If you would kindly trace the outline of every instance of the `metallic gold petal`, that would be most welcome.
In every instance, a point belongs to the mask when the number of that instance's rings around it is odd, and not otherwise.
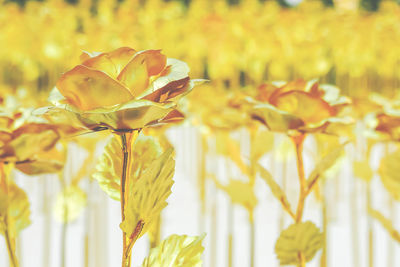
[[[79,65],[74,68],[63,75],[57,83],[57,87],[61,94],[66,98],[68,102],[84,111],[100,107],[110,106],[126,102],[133,98],[132,94],[121,84],[113,79],[102,71],[94,70],[82,65]]]
[[[83,65],[93,69],[100,70],[108,74],[112,78],[116,79],[121,71],[125,66],[132,58],[136,52],[134,49],[127,47],[122,47],[110,52],[106,53],[102,53],[96,56],[87,58],[82,64]]]
[[[146,50],[137,53],[118,75],[117,80],[118,80],[129,88],[133,95],[137,96],[143,92],[148,86],[150,82],[150,76],[156,75],[163,71],[166,65],[166,57],[161,54],[159,50]]]

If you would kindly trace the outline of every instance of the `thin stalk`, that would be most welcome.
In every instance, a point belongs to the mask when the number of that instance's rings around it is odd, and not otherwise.
[[[211,251],[210,249],[211,254],[210,258],[211,262],[211,267],[216,267],[217,265],[217,239],[218,229],[217,222],[218,224],[217,217],[217,199],[216,197],[218,192],[215,188],[214,193],[214,198],[212,201],[211,223],[211,230],[210,234],[211,238]]]
[[[387,254],[388,262],[388,267],[394,267],[395,257],[394,243],[392,239],[390,238],[388,238],[388,256]],[[390,210],[390,217],[392,222],[395,223],[396,223],[396,209],[395,204],[392,197],[390,197],[390,204],[389,202]]]
[[[304,167],[302,151],[303,153],[303,145],[305,137],[304,133],[302,135],[294,137],[292,137],[292,139],[295,145],[296,151],[297,165],[298,175],[300,186],[300,191],[298,204],[296,214],[296,223],[297,223],[301,222],[303,215],[305,200],[307,193],[307,182],[305,178]]]
[[[68,224],[65,220],[62,225],[62,229],[61,238],[60,243],[61,241],[61,266],[64,267],[66,266],[66,246],[67,238]],[[65,209],[65,214],[68,214],[68,209]],[[65,215],[65,217],[67,216],[69,215]]]
[[[51,252],[50,254],[51,233],[52,229],[50,208],[49,205],[50,201],[49,192],[48,187],[49,189],[49,184],[48,186],[49,180],[45,177],[44,177],[42,185],[43,185],[43,211],[45,218],[43,228],[44,229],[43,234],[43,239],[44,241],[42,254],[43,260],[43,267],[49,267],[50,265],[50,258]]]
[[[4,234],[6,242],[9,257],[10,267],[19,267],[18,259],[17,258],[15,252],[15,235],[12,234],[14,233],[10,233],[10,228],[12,229],[14,228],[9,225],[13,223],[8,216],[9,211],[7,206],[5,217],[4,215],[4,221],[5,225]],[[7,168],[11,168],[10,166],[6,166],[2,163],[0,163],[0,190],[4,191],[7,196],[8,194],[8,189],[9,169],[5,169]]]
[[[306,266],[306,262],[305,255],[301,252],[298,253],[299,262],[298,267],[304,267]]]
[[[322,218],[323,228],[322,230],[324,238],[323,241],[323,249],[321,257],[320,266],[321,267],[326,267],[327,265],[327,237],[328,227],[328,223],[327,206],[328,204],[325,193],[326,185],[324,181],[322,184]]]
[[[89,267],[89,252],[90,254],[89,247],[89,239],[90,219],[90,210],[92,209],[92,205],[91,197],[93,193],[93,184],[92,179],[89,179],[89,183],[88,198],[89,199],[86,210],[85,211],[84,233],[84,267]]]
[[[126,175],[127,171],[128,155],[128,150],[127,145],[126,132],[121,135],[123,158],[122,174],[121,179],[121,198],[120,196],[121,202],[121,211],[122,223],[125,219],[125,197]],[[125,253],[126,251],[127,245],[127,241],[126,234],[123,230],[123,246],[122,263],[122,267],[129,267],[130,265],[130,257],[127,258]]]
[[[286,181],[287,175],[287,159],[284,159],[282,163],[282,188],[283,192],[286,192],[287,190],[287,185]],[[283,209],[280,214],[279,222],[279,226],[280,232],[284,229],[285,218],[285,214]]]
[[[255,262],[256,252],[255,250],[256,244],[255,245],[256,240],[255,227],[254,212],[254,208],[252,208],[249,212],[249,219],[251,235],[250,236],[250,256],[251,258],[250,263],[250,267],[254,267],[255,266]],[[257,161],[253,155],[253,151],[250,151],[251,154],[250,159],[250,172],[249,176],[250,180],[250,185],[251,185],[253,189],[255,187],[256,175],[256,165]],[[252,143],[255,138],[255,132],[251,130],[250,135],[250,144]]]
[[[228,209],[228,221],[232,223],[228,223],[228,263],[228,267],[233,267],[233,214],[234,210],[232,205],[230,205]]]
[[[65,179],[64,175],[60,177],[61,181],[62,189],[64,196],[64,206],[63,204],[64,214],[62,226],[60,243],[61,267],[65,267],[66,265],[66,249],[68,225],[68,213],[67,196]]]
[[[305,176],[304,170],[303,153],[303,145],[305,137],[303,133],[302,135],[294,137],[292,139],[295,145],[297,162],[298,178],[299,178],[300,190],[298,204],[296,213],[295,222],[298,223],[302,221],[304,207],[308,189],[307,182]],[[298,267],[305,267],[306,265],[305,255],[300,252],[298,256],[299,258],[299,262]]]
[[[368,230],[368,240],[369,246],[368,244],[369,263],[369,267],[373,267],[374,265],[374,243],[373,245],[374,239],[372,225],[372,221],[370,216],[369,215],[367,220],[368,220],[367,224]],[[371,186],[371,182],[367,183],[367,188],[366,192],[367,196],[367,210],[371,210],[372,209],[372,205]]]
[[[8,229],[8,225],[6,225],[6,230],[4,231],[5,239],[6,241],[9,258],[10,263],[10,267],[19,267],[19,264],[17,258],[15,254],[14,243]],[[6,222],[8,219],[9,218],[6,218]]]
[[[250,211],[249,218],[250,216],[250,258],[250,267],[254,267],[255,265],[255,236],[256,238],[255,229],[255,224],[253,216],[253,211]]]
[[[350,212],[351,226],[352,235],[351,239],[352,243],[352,248],[353,266],[360,266],[359,263],[358,243],[359,239],[358,223],[357,204],[357,182],[355,179],[351,179],[352,184],[353,188],[350,201],[351,201],[351,208]]]
[[[232,201],[230,200],[228,204],[227,212],[228,212],[227,218],[228,218],[227,222],[228,236],[228,266],[231,267],[233,266],[233,223],[234,225],[233,215],[234,207]],[[231,168],[229,168],[229,163],[226,159],[225,162],[225,167],[230,179],[232,178]]]
[[[129,194],[127,186],[129,184],[128,163],[130,161],[132,144],[133,140],[139,135],[140,130],[132,130],[120,133],[122,145],[123,158],[123,162],[121,180],[121,189],[120,193],[121,201],[121,215],[122,223],[125,219],[125,207],[127,200],[127,195]],[[139,236],[142,230],[144,224],[141,220],[136,227],[134,232],[128,239],[125,232],[123,230],[123,244],[122,263],[122,267],[131,267],[131,254],[132,248],[134,244]]]

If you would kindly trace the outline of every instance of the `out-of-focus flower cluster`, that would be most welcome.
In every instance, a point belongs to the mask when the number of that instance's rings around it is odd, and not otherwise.
[[[0,44],[6,44],[0,51],[0,168],[5,170],[0,176],[0,196],[13,203],[7,188],[19,192],[6,175],[13,166],[26,174],[57,173],[63,186],[57,200],[59,219],[65,223],[74,220],[86,204],[86,195],[81,186],[83,178],[93,176],[110,197],[122,203],[122,230],[130,242],[124,245],[126,261],[130,260],[130,252],[136,239],[148,232],[158,249],[153,249],[143,266],[154,266],[156,257],[161,263],[170,262],[171,258],[163,258],[162,253],[186,246],[193,249],[194,265],[199,263],[202,238],[170,237],[167,243],[159,243],[160,213],[170,192],[174,167],[173,154],[165,134],[165,123],[180,121],[185,117],[192,125],[200,126],[202,136],[199,182],[200,195],[205,207],[206,180],[229,195],[231,202],[247,208],[250,223],[254,222],[254,210],[259,201],[255,193],[256,177],[261,177],[295,223],[282,232],[275,249],[281,263],[297,264],[311,260],[323,244],[320,230],[312,223],[302,221],[305,198],[313,191],[318,197],[318,183],[343,153],[342,139],[352,140],[355,147],[367,139],[367,152],[354,165],[354,175],[369,182],[375,174],[368,162],[372,145],[391,140],[397,147],[400,140],[400,94],[396,93],[400,85],[400,6],[392,2],[383,2],[379,12],[370,13],[323,7],[321,3],[308,1],[292,9],[286,9],[271,1],[248,0],[236,5],[229,5],[224,1],[192,0],[189,6],[160,0],[136,1],[101,0],[95,1],[83,0],[74,5],[58,0],[49,0],[44,2],[28,1],[23,9],[12,3],[1,4],[0,13]],[[294,141],[301,187],[298,209],[294,211],[285,190],[260,162],[265,154],[278,151],[276,158],[286,158],[290,148],[273,149],[276,135],[269,132],[285,133]],[[395,199],[399,200],[398,161],[400,155],[398,151],[384,156],[379,169],[384,186]],[[240,180],[229,176],[228,183],[207,170],[206,155],[223,156],[240,171]],[[89,154],[78,171],[66,180],[63,167],[67,165],[67,153],[72,141]],[[306,180],[302,163],[303,142],[306,136],[313,136],[317,147],[316,158],[322,158]],[[96,168],[94,152],[99,140],[89,135],[82,141],[72,138],[83,133],[111,130],[114,134]],[[30,216],[20,216],[8,221],[6,214],[15,208],[7,204],[0,211],[0,217],[4,230],[21,221],[26,228]],[[210,80],[183,98],[197,83],[193,77]],[[243,140],[248,135],[250,157],[243,156]],[[328,140],[318,134],[334,135],[336,139]],[[296,253],[285,255],[287,246]],[[141,131],[157,138],[149,140]],[[291,242],[299,234],[301,242]],[[152,205],[151,198],[157,199],[159,203]],[[68,208],[78,211],[68,213]]]
[[[323,77],[332,83],[337,77],[360,78],[366,75],[372,80],[379,76],[379,89],[383,89],[391,79],[398,79],[400,75],[398,64],[400,53],[397,47],[400,42],[400,7],[394,2],[383,2],[379,12],[368,14],[324,8],[320,3],[306,2],[294,9],[283,9],[274,2],[242,1],[240,5],[230,6],[223,1],[209,1],[193,0],[187,8],[179,3],[156,0],[145,1],[143,5],[136,1],[101,0],[94,6],[88,1],[81,1],[75,6],[62,1],[51,0],[43,2],[29,1],[23,10],[13,3],[3,4],[0,13],[0,43],[5,44],[0,52],[0,62],[2,86],[10,87],[14,90],[28,87],[32,90],[47,91],[54,85],[60,74],[74,66],[82,51],[109,51],[126,45],[139,50],[162,48],[166,55],[187,62],[194,77],[205,77],[215,82],[220,81],[234,86],[244,82],[257,84],[267,80],[287,80],[299,77],[306,79]],[[345,90],[358,90],[348,85]]]

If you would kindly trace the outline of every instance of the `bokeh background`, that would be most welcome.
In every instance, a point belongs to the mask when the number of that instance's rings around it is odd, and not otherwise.
[[[356,103],[364,103],[372,93],[388,98],[394,98],[400,86],[400,7],[398,2],[389,0],[327,0],[317,1],[199,0],[173,1],[151,0],[63,0],[24,1],[5,1],[0,4],[0,87],[2,105],[35,108],[46,105],[48,94],[61,74],[78,64],[81,51],[108,51],[125,45],[138,49],[161,49],[167,56],[187,62],[191,69],[191,77],[209,79],[208,83],[196,88],[182,108],[188,120],[167,130],[167,137],[176,150],[176,166],[175,183],[168,207],[163,211],[162,238],[174,233],[193,235],[207,234],[205,239],[204,266],[211,267],[233,266],[251,266],[251,253],[255,251],[254,266],[280,266],[273,249],[280,232],[290,224],[289,220],[263,180],[257,179],[253,192],[258,202],[254,209],[254,223],[249,223],[248,209],[234,203],[228,194],[216,186],[214,180],[207,177],[213,174],[223,184],[232,179],[247,180],[230,153],[223,153],[218,145],[224,139],[218,136],[222,129],[215,127],[211,118],[225,112],[229,95],[254,88],[265,81],[318,78],[320,82],[334,84]],[[382,157],[396,150],[397,144],[375,142],[369,158],[365,157],[368,138],[360,134],[356,141],[346,147],[346,153],[327,174],[319,191],[308,199],[305,217],[326,230],[325,262],[320,251],[308,266],[356,267],[361,266],[400,266],[400,246],[368,212],[371,207],[380,211],[399,229],[399,205],[390,189],[384,186],[378,173]],[[88,173],[80,184],[88,199],[73,220],[66,225],[57,219],[57,199],[62,185],[56,176],[50,174],[30,177],[17,172],[14,180],[29,194],[32,224],[18,236],[17,252],[23,267],[83,266],[98,267],[114,266],[120,262],[121,248],[119,203],[109,199]],[[265,151],[260,160],[284,188],[291,203],[296,203],[298,191],[296,161],[293,146],[284,134],[272,134],[264,139]],[[227,122],[229,135],[237,143],[244,163],[250,156],[250,135],[246,128],[233,126],[232,118]],[[87,156],[87,152],[75,144],[70,144],[65,177],[72,177]],[[317,159],[318,140],[310,137],[305,144],[306,174],[311,171]],[[148,252],[149,244],[146,236],[134,246],[133,266],[139,266]],[[365,161],[373,174],[369,179],[357,176],[353,161]],[[8,266],[7,251],[4,242],[0,242],[0,266]],[[361,117],[368,108],[360,104],[354,115]],[[97,148],[99,156],[105,144],[103,136]]]

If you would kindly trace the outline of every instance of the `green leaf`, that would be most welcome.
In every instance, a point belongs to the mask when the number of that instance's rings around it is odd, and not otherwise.
[[[280,236],[277,241],[275,247],[275,253],[276,253],[281,265],[295,265],[299,264],[299,254],[302,253],[305,258],[306,262],[310,261],[314,257],[318,250],[322,248],[323,244],[323,235],[320,231],[318,227],[316,227],[314,223],[309,221],[290,225],[288,228],[281,232]]]
[[[160,156],[160,157],[153,161],[143,174],[137,180],[131,179],[129,185],[129,194],[126,208],[125,209],[125,220],[121,223],[120,227],[130,238],[138,227],[141,228],[139,234],[136,238],[141,236],[150,228],[152,223],[155,222],[162,210],[167,204],[166,200],[171,193],[171,188],[174,182],[172,178],[174,174],[175,162],[172,156],[173,152],[173,148],[170,148]]]
[[[205,236],[199,237],[191,237],[184,235],[181,236],[177,235],[172,235],[164,240],[158,247],[151,249],[149,256],[145,259],[141,266],[142,267],[165,267],[169,266],[178,267],[198,267],[202,266],[201,255],[204,249],[202,245],[202,241]]]

